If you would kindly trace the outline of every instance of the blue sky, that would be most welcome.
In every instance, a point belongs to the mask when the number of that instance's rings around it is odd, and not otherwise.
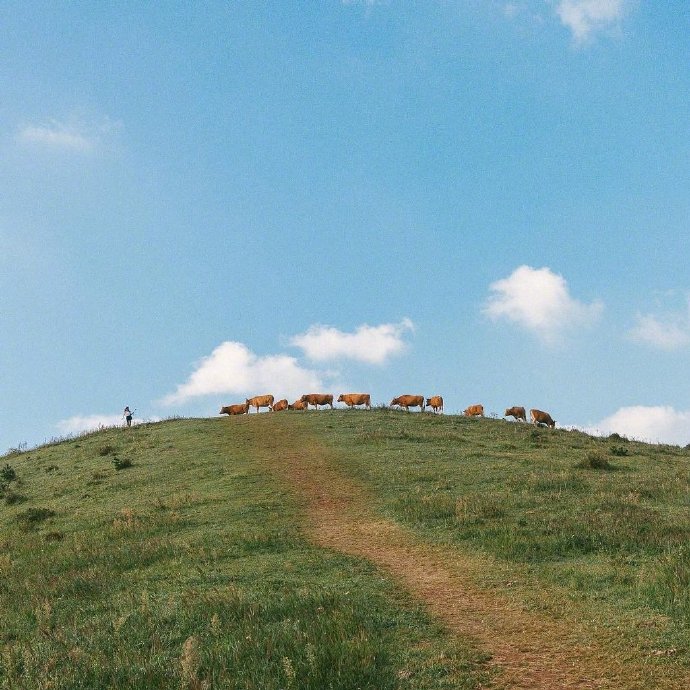
[[[427,0],[327,0],[323,2],[89,3],[4,2],[0,7],[0,359],[0,450],[120,421],[124,405],[136,408],[135,420],[217,414],[219,407],[262,392],[292,399],[306,392],[369,391],[377,404],[404,393],[443,394],[447,413],[481,401],[490,415],[515,404],[549,410],[558,423],[683,444],[690,443],[690,248],[690,10],[683,0]]]

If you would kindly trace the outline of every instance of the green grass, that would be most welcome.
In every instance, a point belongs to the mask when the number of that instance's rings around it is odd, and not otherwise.
[[[487,678],[481,653],[466,642],[452,639],[410,598],[371,564],[311,546],[302,535],[300,505],[252,459],[244,436],[233,433],[233,422],[251,426],[253,418],[237,420],[178,420],[126,429],[113,429],[1,458],[7,480],[2,491],[24,495],[23,503],[0,502],[0,688],[56,688],[173,688],[301,689],[476,688]],[[316,413],[302,419],[307,424],[326,420]]]
[[[372,499],[371,509],[408,527],[420,540],[454,552],[476,554],[493,565],[478,575],[478,586],[517,600],[526,609],[588,623],[594,637],[608,640],[625,654],[647,658],[659,678],[690,666],[690,451],[507,422],[376,409],[371,411],[330,411],[210,420],[176,420],[129,429],[115,429],[0,457],[0,688],[190,688],[285,689],[430,689],[490,687],[485,655],[468,641],[450,637],[392,581],[367,562],[314,547],[304,539],[302,505],[251,453],[257,430],[288,425],[332,450],[340,472],[364,484]]]
[[[362,481],[378,499],[378,510],[413,530],[422,540],[467,552],[481,553],[493,559],[496,567],[484,575],[482,585],[503,590],[510,581],[510,594],[529,608],[591,621],[593,630],[612,631],[643,655],[655,650],[674,649],[672,663],[690,667],[690,450],[625,441],[594,438],[576,431],[537,429],[525,424],[394,412],[379,410],[374,414],[358,412],[342,414],[342,421],[328,423],[325,416],[307,420],[332,448],[342,450],[348,473]]]

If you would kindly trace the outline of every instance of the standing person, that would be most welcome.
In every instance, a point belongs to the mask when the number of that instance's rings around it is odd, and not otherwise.
[[[123,417],[124,417],[126,421],[127,427],[131,427],[132,421],[132,412],[131,412],[129,407],[127,405],[124,409],[123,413]]]

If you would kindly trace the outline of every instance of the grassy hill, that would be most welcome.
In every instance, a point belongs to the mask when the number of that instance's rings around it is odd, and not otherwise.
[[[255,414],[236,418],[178,420],[104,431],[0,458],[0,687],[5,688],[365,688],[451,688],[510,687],[497,646],[480,630],[481,620],[453,626],[434,602],[434,588],[414,588],[412,572],[424,559],[464,579],[458,601],[480,596],[498,611],[530,622],[529,634],[557,655],[582,648],[581,661],[603,688],[688,687],[690,667],[690,451],[491,420],[377,410]],[[389,539],[365,536],[376,549],[352,546],[365,530],[362,515]],[[412,559],[392,557],[394,545],[404,543]],[[553,621],[569,634],[559,647]]]

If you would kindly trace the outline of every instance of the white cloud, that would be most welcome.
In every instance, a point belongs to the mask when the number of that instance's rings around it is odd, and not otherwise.
[[[345,333],[333,327],[321,325],[312,326],[304,333],[290,338],[290,344],[303,350],[306,356],[313,361],[324,361],[342,359],[350,359],[371,364],[382,364],[391,357],[402,352],[407,347],[403,338],[406,332],[415,330],[411,319],[406,318],[396,324],[383,324],[376,326],[363,325],[358,327],[354,333]]]
[[[582,44],[588,41],[595,32],[617,28],[630,5],[630,0],[560,0],[556,8],[557,13],[563,25],[571,31],[576,44]]]
[[[603,305],[599,300],[589,304],[585,304],[571,297],[567,283],[563,277],[554,273],[548,268],[535,269],[529,266],[524,265],[517,268],[509,277],[492,283],[489,288],[492,293],[482,311],[493,320],[506,319],[532,332],[544,343],[552,345],[560,341],[564,335],[577,329],[591,326],[599,319],[603,310]]]
[[[78,415],[60,421],[55,425],[61,435],[69,435],[87,432],[115,426],[122,426],[124,423],[124,419],[121,413],[119,414],[108,414]],[[158,418],[139,419],[135,413],[133,424],[158,421]]]
[[[605,435],[615,432],[629,438],[657,443],[684,445],[690,443],[690,410],[684,411],[678,411],[670,406],[631,406],[621,408],[617,411],[586,430],[590,433],[595,433]]]
[[[38,124],[34,123],[22,126],[17,132],[17,140],[23,144],[35,146],[56,151],[65,151],[88,154],[93,152],[113,136],[121,127],[121,123],[114,122],[107,118],[96,124],[73,123],[67,124],[52,120],[47,123]]]
[[[660,316],[649,314],[637,314],[636,319],[636,325],[627,333],[632,339],[660,349],[670,351],[679,349],[690,344],[690,300],[688,300],[688,307],[685,312],[670,313]]]
[[[163,399],[162,403],[169,406],[186,402],[190,399],[209,395],[236,394],[241,396],[269,393],[292,398],[307,392],[317,391],[323,387],[322,375],[318,372],[301,367],[295,358],[287,355],[256,356],[241,342],[226,341],[214,349],[211,354],[198,362],[194,371],[185,383],[178,385],[176,391]]]
[[[93,148],[94,142],[81,133],[74,131],[69,131],[54,124],[50,126],[27,125],[19,131],[19,139],[22,141],[46,146],[54,148],[66,149],[83,152],[90,152]]]

